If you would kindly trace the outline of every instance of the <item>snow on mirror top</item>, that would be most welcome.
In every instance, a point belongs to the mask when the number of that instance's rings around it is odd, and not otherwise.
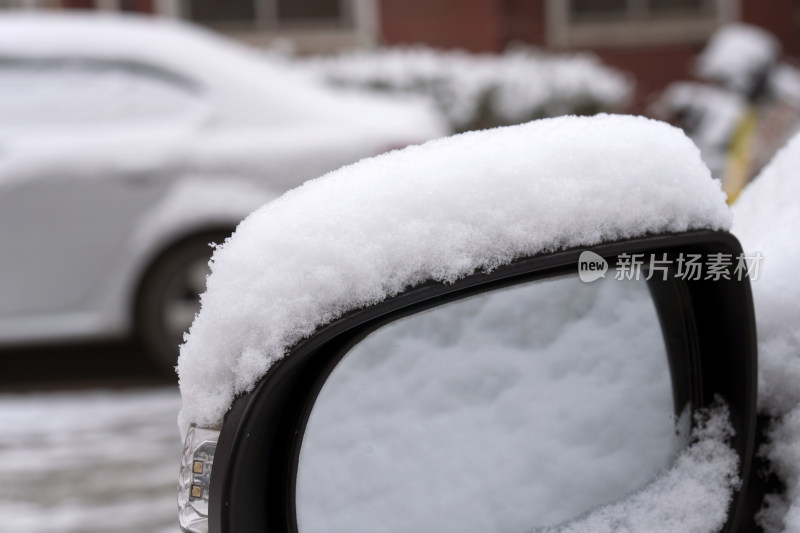
[[[713,180],[695,145],[677,128],[644,117],[600,115],[592,117],[558,117],[520,125],[455,135],[361,161],[311,181],[260,208],[241,223],[232,237],[215,252],[202,307],[181,349],[178,367],[183,404],[178,422],[184,435],[190,424],[209,426],[218,425],[237,394],[248,390],[298,341],[347,311],[374,304],[426,280],[452,281],[482,269],[491,269],[522,256],[650,234],[701,229],[726,230],[731,218],[718,182]]]

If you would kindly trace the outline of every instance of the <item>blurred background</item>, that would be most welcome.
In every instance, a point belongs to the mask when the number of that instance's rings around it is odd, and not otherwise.
[[[213,242],[221,242],[250,211],[300,183],[358,159],[444,135],[565,114],[637,113],[669,121],[685,130],[732,201],[800,124],[800,0],[179,0],[0,0],[0,374],[0,530],[18,532],[177,531],[176,484],[181,445],[175,421],[180,402],[174,370],[178,344],[197,310]]]

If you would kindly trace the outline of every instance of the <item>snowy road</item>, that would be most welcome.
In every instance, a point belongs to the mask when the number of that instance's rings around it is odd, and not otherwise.
[[[181,447],[176,421],[180,400],[176,387],[120,391],[94,391],[0,395],[0,517],[0,531],[23,533],[79,532],[130,533],[177,532],[176,495],[177,471]]]

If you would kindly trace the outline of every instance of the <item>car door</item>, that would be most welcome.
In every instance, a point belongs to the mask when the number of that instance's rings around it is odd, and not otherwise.
[[[131,63],[74,59],[42,60],[7,59],[0,61],[0,77],[9,90],[0,103],[0,232],[0,293],[0,325],[0,336],[8,338],[47,334],[52,328],[78,333],[91,327],[94,300],[113,274],[114,262],[138,217],[161,196],[170,184],[170,169],[182,140],[194,130],[203,108],[198,92],[189,83],[158,70]]]

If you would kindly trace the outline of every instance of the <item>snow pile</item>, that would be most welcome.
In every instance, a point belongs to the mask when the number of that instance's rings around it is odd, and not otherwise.
[[[596,57],[588,54],[554,55],[531,48],[513,48],[501,55],[489,54],[471,54],[459,51],[443,51],[421,47],[399,48],[352,52],[332,57],[306,60],[302,64],[323,79],[341,86],[376,89],[405,94],[425,95],[432,98],[448,118],[454,129],[462,131],[495,125],[520,123],[535,118],[572,113],[589,113],[620,108],[626,104],[632,94],[632,83],[625,75],[601,64]]]
[[[688,428],[676,436],[670,376],[658,319],[645,282],[622,282],[609,277],[589,285],[572,276],[514,287],[464,300],[395,322],[366,338],[337,366],[319,395],[307,427],[299,462],[297,503],[300,531],[373,532],[439,531],[444,532],[529,531],[534,527],[553,526],[582,515],[599,506],[620,500],[651,482],[687,444]],[[715,524],[725,512],[731,484],[709,475],[688,513],[711,500]],[[730,451],[724,450],[712,463],[699,466],[706,475],[710,469],[737,471]]]
[[[717,406],[707,411],[699,413],[696,418],[697,425],[692,433],[692,444],[680,454],[674,465],[643,490],[629,498],[597,510],[585,517],[562,527],[545,530],[550,533],[606,533],[622,531],[628,532],[668,533],[681,532],[718,532],[725,523],[729,503],[738,484],[738,456],[726,443],[733,433],[728,418],[728,410],[723,406]]]
[[[797,234],[800,229],[800,180],[798,176],[800,165],[800,135],[793,138],[763,171],[743,192],[734,207],[735,223],[734,231],[748,252],[760,252],[764,257],[761,276],[752,284],[759,342],[759,400],[760,410],[778,419],[771,432],[772,443],[766,451],[772,465],[787,485],[786,494],[770,498],[770,510],[764,515],[765,523],[771,524],[771,531],[800,531],[800,470],[797,465],[800,454],[800,333],[797,326],[800,322],[800,280],[797,273],[800,257]]]
[[[235,395],[251,389],[262,375],[296,342],[347,311],[375,303],[427,280],[451,281],[477,271],[502,265],[520,256],[660,232],[678,232],[693,229],[727,229],[731,218],[718,182],[713,180],[695,145],[677,128],[641,117],[601,115],[593,117],[562,117],[446,138],[367,159],[307,183],[259,209],[242,222],[232,238],[216,250],[201,309],[182,348],[178,366],[183,402],[179,423],[184,433],[191,422],[203,426],[219,424]]]
[[[792,410],[780,417],[771,427],[768,435],[769,443],[763,447],[761,451],[769,459],[771,467],[785,484],[786,488],[783,493],[766,495],[763,509],[758,517],[762,526],[767,533],[794,533],[800,529],[800,406],[795,406]]]
[[[766,74],[768,68],[775,63],[780,53],[780,45],[776,38],[768,32],[755,26],[743,24],[734,24],[723,27],[714,34],[698,58],[696,68],[697,74],[703,78],[722,82],[727,88],[740,93],[749,93],[760,74]]]
[[[759,387],[761,408],[772,415],[784,413],[800,401],[800,388],[796,386],[800,378],[800,332],[796,327],[800,320],[800,308],[796,305],[800,294],[800,280],[797,275],[797,269],[800,264],[800,249],[797,245],[800,228],[800,180],[797,173],[800,166],[800,135],[797,135],[783,148],[763,171],[743,192],[733,208],[735,220],[734,232],[747,252],[760,252],[764,257],[762,275],[752,284],[758,325],[761,380]]]

